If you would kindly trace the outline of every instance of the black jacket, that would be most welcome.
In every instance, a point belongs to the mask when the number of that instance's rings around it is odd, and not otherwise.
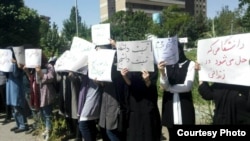
[[[210,86],[207,82],[202,82],[204,83],[199,86],[198,90],[201,96],[206,100],[213,100],[215,104],[215,107],[213,120],[213,124],[228,125],[235,125],[250,124],[250,87],[226,84],[216,83]]]

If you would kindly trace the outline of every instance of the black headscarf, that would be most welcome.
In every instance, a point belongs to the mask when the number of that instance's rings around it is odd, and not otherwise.
[[[168,79],[170,84],[172,85],[180,83],[184,81],[183,79],[186,79],[181,75],[181,71],[186,71],[187,67],[185,67],[179,68],[179,63],[182,63],[186,61],[187,60],[188,60],[184,52],[184,50],[183,46],[179,41],[178,43],[179,59],[177,63],[173,65],[168,65],[166,66],[167,70]],[[185,63],[185,66],[189,64],[187,63]]]
[[[178,43],[178,47],[179,55],[179,59],[178,63],[181,63],[187,60],[186,56],[184,52],[184,48],[182,44],[179,42]]]

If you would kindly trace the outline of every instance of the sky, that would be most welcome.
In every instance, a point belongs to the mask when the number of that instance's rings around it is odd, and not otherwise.
[[[99,0],[24,0],[24,4],[28,7],[37,11],[39,15],[44,15],[52,18],[50,19],[51,23],[55,22],[59,29],[60,32],[62,28],[64,20],[69,19],[72,7],[76,5],[76,1],[77,1],[78,11],[82,19],[81,21],[87,25],[88,26],[89,26],[100,23]]]
[[[92,25],[100,23],[100,15],[99,4],[99,0],[24,0],[25,5],[28,7],[37,11],[39,15],[43,15],[51,17],[50,22],[51,20],[51,23],[55,22],[59,29],[59,31],[61,31],[63,26],[63,21],[67,19],[69,19],[71,10],[73,6],[75,6],[77,1],[78,10],[79,14],[80,15],[82,19],[81,21],[87,25],[89,27]],[[238,7],[239,0],[207,0],[207,15],[210,19],[217,15],[217,12],[221,11],[222,7],[227,6],[229,6],[229,10],[233,10]]]

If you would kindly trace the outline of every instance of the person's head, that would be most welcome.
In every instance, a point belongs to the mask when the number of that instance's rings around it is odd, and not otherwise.
[[[57,60],[57,57],[55,56],[51,57],[50,56],[50,60],[49,58],[48,63],[52,64],[54,66]]]
[[[183,45],[179,42],[178,43],[178,47],[179,57],[179,61],[178,62],[180,63],[185,61],[186,60],[187,60],[184,50],[184,49]]]

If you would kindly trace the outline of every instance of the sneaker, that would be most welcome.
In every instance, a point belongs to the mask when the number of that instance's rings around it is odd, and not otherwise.
[[[48,141],[49,139],[49,131],[47,130],[45,130],[42,134],[44,141]]]
[[[48,134],[44,137],[44,141],[48,141],[49,139],[49,134]]]
[[[46,130],[42,133],[42,136],[46,136],[49,132],[50,131]]]
[[[14,127],[10,129],[10,131],[14,131],[18,129],[18,127]]]
[[[11,119],[4,119],[6,120],[2,121],[2,125],[5,125],[11,122]]]
[[[42,133],[42,135],[44,139],[44,141],[48,141],[49,139],[49,132],[50,131],[46,130]]]
[[[29,130],[26,128],[22,129],[17,129],[13,131],[16,133],[18,133],[23,132]]]

